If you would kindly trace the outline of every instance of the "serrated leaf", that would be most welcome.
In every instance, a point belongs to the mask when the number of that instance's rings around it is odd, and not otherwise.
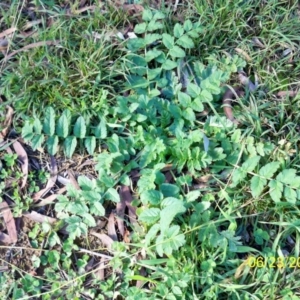
[[[159,34],[146,34],[144,38],[144,41],[146,45],[152,44],[158,40],[159,40],[163,37]]]
[[[34,136],[31,141],[31,144],[32,148],[34,151],[41,147],[43,142],[44,142],[44,135],[42,134],[38,134],[34,135]]]
[[[176,23],[174,27],[174,35],[176,38],[180,38],[184,33],[184,29],[182,25],[178,23]]]
[[[147,31],[151,32],[156,30],[159,29],[163,29],[164,27],[162,23],[157,21],[153,19],[153,20],[150,21],[147,28]]]
[[[160,190],[162,193],[164,197],[176,197],[178,194],[180,190],[176,185],[167,183],[164,183],[160,185]]]
[[[38,118],[35,118],[33,125],[33,126],[35,133],[39,134],[39,136],[42,132],[42,127],[43,129],[41,122]]]
[[[106,122],[104,118],[102,118],[100,123],[98,125],[95,130],[95,137],[101,139],[105,139],[107,137],[107,133]]]
[[[157,222],[159,220],[160,216],[160,209],[156,208],[150,208],[141,212],[141,214],[139,216],[139,220],[147,224],[153,224]]]
[[[178,99],[181,105],[185,108],[189,106],[191,102],[191,98],[188,94],[181,92],[179,92],[178,95]]]
[[[300,176],[297,176],[289,182],[289,185],[291,188],[298,189],[300,188]]]
[[[169,59],[168,59],[162,64],[162,68],[165,70],[171,70],[175,68],[177,68],[177,63]]]
[[[66,113],[63,113],[59,119],[56,126],[56,132],[59,137],[66,138],[68,136],[69,132],[69,125],[70,120],[67,116]]]
[[[47,107],[46,109],[44,122],[43,123],[43,129],[44,133],[50,136],[51,136],[54,134],[55,130],[55,112],[53,108],[51,107]]]
[[[74,126],[74,131],[73,129],[74,136],[81,139],[85,137],[86,133],[86,126],[84,118],[81,116],[79,117],[78,117]]]
[[[141,34],[145,32],[147,28],[147,23],[143,22],[144,23],[137,24],[134,29],[134,32],[138,34]]]
[[[152,11],[148,9],[144,9],[143,12],[142,16],[142,20],[147,21],[151,21],[153,17]]]
[[[239,169],[235,169],[232,174],[232,185],[231,183],[230,187],[234,187],[239,183],[245,179],[247,175],[247,173],[244,169],[240,168]]]
[[[26,121],[22,129],[22,137],[27,143],[27,141],[31,141],[31,140],[33,137],[34,136],[33,131],[33,125],[28,122],[30,121]]]
[[[289,203],[295,204],[297,199],[297,195],[296,191],[287,186],[285,186],[284,189],[284,196]]]
[[[74,152],[77,145],[77,140],[75,136],[69,136],[65,139],[64,144],[64,150],[66,154],[67,157],[70,158],[71,158]]]
[[[192,102],[190,106],[194,111],[198,112],[202,112],[204,110],[204,106],[200,98],[201,97],[196,97],[193,102]]]
[[[156,11],[153,17],[154,20],[160,20],[165,18],[165,14],[158,10],[159,11]]]
[[[271,197],[274,202],[280,202],[280,200],[282,196],[283,189],[283,185],[282,183],[274,179],[270,181],[268,185],[270,188],[270,189],[269,193]]]
[[[190,49],[194,48],[194,43],[192,39],[187,35],[186,34],[182,36],[176,41],[176,45],[177,44],[181,46],[185,49]]]
[[[280,173],[277,175],[276,179],[281,182],[285,184],[289,184],[296,176],[296,170],[294,169],[286,169],[284,170]]]
[[[251,186],[250,184],[251,192],[254,198],[256,198],[260,195],[267,183],[267,180],[261,177],[257,176],[253,176],[251,180]]]
[[[104,216],[105,214],[105,209],[102,204],[98,202],[94,202],[94,203],[90,205],[90,213],[91,213],[97,216]]]
[[[147,51],[147,52],[145,56],[146,61],[149,62],[157,57],[162,54],[162,51],[160,50],[155,49],[151,50]]]
[[[94,153],[96,146],[96,140],[95,136],[88,136],[90,137],[86,137],[84,141],[84,144],[87,151],[90,155],[94,154]]]
[[[174,37],[169,34],[165,33],[163,34],[162,35],[162,41],[166,48],[171,49],[173,48],[174,44]]]
[[[197,190],[189,192],[186,196],[186,201],[188,202],[192,202],[196,200],[200,197],[201,194],[199,190]]]
[[[259,171],[259,175],[260,175],[265,178],[270,179],[271,179],[276,172],[280,166],[280,163],[278,162],[271,162],[262,167]]]
[[[201,90],[198,85],[197,85],[193,83],[189,83],[189,85],[187,87],[187,92],[191,97],[195,98],[200,94]]]
[[[119,202],[120,202],[120,197],[117,191],[115,191],[117,190],[113,188],[109,188],[106,193],[106,198],[110,200],[111,200],[116,203]]]
[[[182,115],[186,120],[191,121],[192,121],[192,122],[196,120],[196,116],[193,110],[191,109],[193,108],[188,107],[187,109],[183,110]]]
[[[85,176],[79,176],[77,180],[78,180],[78,183],[81,189],[85,191],[90,191],[95,189],[96,188],[96,184],[95,180],[91,180]]]
[[[172,253],[172,252],[177,250],[182,246],[185,244],[185,238],[184,234],[179,234],[180,230],[180,228],[178,225],[174,225],[169,228],[162,234],[160,234],[156,241],[156,246],[157,244],[156,250],[159,255],[162,256],[165,254],[169,257]]]
[[[252,157],[246,160],[242,165],[242,169],[246,172],[252,172],[258,164],[259,160],[260,160],[260,156],[255,156],[253,157]]]
[[[170,49],[169,53],[172,57],[177,58],[182,58],[186,56],[184,55],[186,55],[184,50],[178,46],[174,45],[172,49]]]
[[[193,29],[193,25],[190,19],[187,19],[184,23],[183,27],[185,31],[189,31]]]
[[[56,154],[58,150],[58,146],[59,140],[57,135],[52,135],[54,136],[50,136],[47,140],[46,145],[47,143],[47,150],[49,153],[49,154],[54,156]]]
[[[148,190],[141,193],[140,199],[141,197],[141,202],[145,205],[147,205],[149,203],[152,205],[156,205],[160,204],[160,202],[163,197],[162,193],[156,190]]]
[[[179,214],[184,213],[186,209],[182,201],[178,199],[171,197],[167,197],[169,198],[164,199],[162,203],[162,206],[166,206],[161,210],[160,215],[160,220],[161,232],[164,233],[167,228],[169,228],[170,225],[176,215]]]
[[[91,214],[87,213],[83,213],[85,214],[81,214],[83,222],[88,226],[90,227],[94,227],[96,226],[96,222],[94,218]]]

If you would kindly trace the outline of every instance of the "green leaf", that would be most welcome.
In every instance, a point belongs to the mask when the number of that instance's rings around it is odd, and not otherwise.
[[[184,35],[180,37],[176,42],[177,44],[181,46],[185,49],[190,49],[194,48],[194,43],[192,39],[187,35]]]
[[[211,93],[212,94],[216,94],[216,95],[220,94],[221,90],[220,91],[219,83],[213,82],[210,77],[206,79],[202,80],[200,85],[202,89],[207,91]]]
[[[271,179],[276,172],[280,166],[280,163],[278,162],[271,162],[262,167],[259,171],[259,175],[260,175],[265,178],[270,179]]]
[[[253,197],[256,198],[260,195],[267,183],[267,180],[264,178],[257,176],[253,176],[251,179],[251,186],[250,184],[251,192]]]
[[[197,190],[189,192],[186,196],[186,201],[189,202],[187,203],[192,202],[196,200],[200,197],[201,194],[199,190]]]
[[[163,37],[159,34],[146,34],[144,38],[144,40],[146,45],[152,44],[158,40],[159,40]]]
[[[185,238],[184,234],[180,234],[180,228],[178,225],[174,225],[168,228],[167,228],[165,232],[158,237],[156,241],[156,250],[159,255],[162,256],[165,254],[169,256],[175,251],[185,244]]]
[[[25,121],[25,123],[22,129],[22,137],[26,142],[31,141],[31,140],[33,137],[34,136],[33,131],[33,126],[29,121]]]
[[[163,39],[162,40],[162,41],[166,48],[171,49],[173,48],[174,44],[174,37],[166,33],[162,34]]]
[[[88,153],[91,155],[95,153],[94,152],[96,147],[96,140],[95,136],[88,136],[90,137],[86,137],[84,143]]]
[[[95,137],[101,139],[105,139],[107,137],[107,133],[106,122],[104,118],[101,118],[101,122],[98,125],[95,130]]]
[[[291,188],[298,189],[300,188],[300,176],[297,176],[289,182],[289,185]]]
[[[87,213],[83,213],[85,214],[81,214],[83,222],[89,227],[94,227],[96,226],[96,222],[94,218],[91,214]]]
[[[181,92],[179,92],[178,95],[178,99],[181,105],[185,108],[189,106],[191,102],[191,98],[188,94]]]
[[[97,216],[104,216],[105,214],[105,209],[102,204],[98,202],[94,202],[94,203],[90,205],[90,213],[91,213]]]
[[[270,188],[270,189],[269,193],[271,197],[274,202],[280,202],[280,200],[282,196],[283,189],[283,185],[282,183],[274,179],[270,181],[268,185]]]
[[[44,122],[43,123],[43,129],[44,133],[50,136],[51,136],[54,134],[55,128],[55,112],[53,108],[51,107],[47,107],[46,109]]]
[[[285,184],[288,184],[293,181],[296,177],[296,170],[294,169],[286,169],[277,175],[276,179],[281,182]]]
[[[42,134],[37,134],[32,138],[31,143],[32,147],[34,151],[42,146],[42,144],[44,141],[44,135]]]
[[[172,49],[170,49],[169,53],[172,57],[177,58],[181,58],[185,57],[185,51],[181,48],[175,45]]]
[[[162,193],[164,197],[176,197],[178,194],[180,190],[176,185],[167,183],[164,183],[160,185],[160,190]]]
[[[161,22],[157,22],[157,21],[153,19],[153,21],[152,19],[148,25],[147,30],[147,31],[151,32],[156,30],[159,29],[163,29],[164,27],[162,23]]]
[[[187,87],[187,92],[191,97],[195,98],[200,94],[201,90],[198,85],[197,85],[193,83],[189,83],[189,85]]]
[[[185,213],[186,209],[182,201],[178,199],[171,197],[167,197],[169,198],[164,199],[161,204],[163,208],[160,213],[160,220],[161,232],[164,233],[169,227],[171,223],[177,214]]]
[[[191,104],[190,106],[194,111],[201,112],[204,110],[204,106],[200,98],[201,97],[197,97]]]
[[[35,133],[39,134],[39,136],[42,132],[42,126],[41,121],[37,118],[35,118],[33,125],[33,126]]]
[[[296,191],[287,186],[285,186],[284,189],[284,196],[286,200],[290,203],[295,204],[297,199],[297,195]]]
[[[152,205],[159,205],[163,197],[162,193],[156,190],[148,190],[143,192],[142,191],[140,198],[141,196],[141,202],[145,205],[147,205],[149,203]]]
[[[139,220],[139,221],[143,222],[147,224],[153,224],[157,222],[159,220],[160,216],[160,209],[156,208],[150,208],[141,212],[141,213],[138,218]]]
[[[130,51],[134,52],[140,49],[145,47],[146,44],[144,39],[140,38],[132,38],[134,39],[129,39],[127,42],[127,47]]]
[[[134,29],[134,32],[138,34],[141,34],[145,32],[147,28],[147,23],[143,22],[144,23],[137,24]]]
[[[184,30],[182,25],[178,23],[176,23],[174,27],[174,35],[176,38],[180,38],[184,33]]]
[[[81,189],[85,191],[91,191],[95,189],[96,188],[96,184],[95,180],[91,180],[85,176],[79,176],[77,180],[78,180],[78,183]]]
[[[69,132],[69,127],[70,121],[64,112],[59,119],[57,123],[56,130],[56,132],[59,137],[66,138],[68,136]]]
[[[193,25],[190,19],[187,19],[184,23],[183,27],[185,31],[189,31],[193,29]]]
[[[113,201],[114,202],[116,202],[114,203],[120,202],[120,197],[116,189],[112,188],[109,188],[106,193],[106,198]]]
[[[81,116],[79,117],[78,117],[74,126],[74,136],[81,139],[85,137],[86,133],[86,126],[84,118]]]
[[[260,156],[255,156],[253,157],[252,157],[246,160],[242,165],[242,169],[246,172],[252,172],[258,164],[259,160],[260,160]]]
[[[188,107],[187,109],[183,110],[182,115],[186,120],[191,121],[192,121],[192,122],[196,120],[196,116],[193,110],[191,109],[193,108]]]
[[[238,168],[240,169],[235,169],[232,174],[232,184],[229,186],[234,187],[239,183],[246,178],[247,174],[247,172],[242,168]]]
[[[169,59],[168,59],[162,64],[162,68],[165,70],[171,70],[175,68],[177,68],[177,63]]]
[[[156,11],[153,17],[153,20],[160,20],[165,18],[165,14],[158,10],[159,11]]]
[[[153,17],[152,11],[149,9],[144,9],[143,12],[142,17],[143,21],[151,21]]]
[[[155,49],[151,50],[147,51],[147,52],[145,56],[146,61],[149,62],[157,57],[162,54],[162,51],[160,50]]]
[[[59,140],[57,135],[52,135],[54,136],[50,136],[47,140],[46,145],[47,143],[47,151],[48,151],[50,155],[55,155],[57,153]]]
[[[75,136],[69,136],[65,139],[64,144],[64,149],[67,157],[70,158],[71,158],[75,150],[77,144],[77,140]]]

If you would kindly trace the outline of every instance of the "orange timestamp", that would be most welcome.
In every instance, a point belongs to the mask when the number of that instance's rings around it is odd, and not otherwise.
[[[247,258],[247,265],[251,268],[300,268],[300,257],[286,256],[288,257],[275,257],[269,256],[271,257],[265,257],[259,256],[257,257],[251,256]]]

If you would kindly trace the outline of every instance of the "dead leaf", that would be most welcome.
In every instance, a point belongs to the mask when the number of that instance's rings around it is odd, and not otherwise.
[[[125,201],[125,197],[122,196],[123,187],[122,185],[120,192],[120,202],[117,203],[116,208],[116,212],[117,218],[116,216],[117,226],[121,235],[124,236],[124,231],[125,233],[124,226],[124,218],[126,205]]]
[[[34,205],[36,207],[40,207],[51,204],[56,200],[57,196],[64,193],[67,189],[66,187],[62,187],[64,188],[59,189],[56,194],[53,194],[49,196],[48,197],[43,199],[38,203]]]
[[[108,266],[109,265],[105,264],[106,259],[102,258],[100,260],[99,267],[97,267],[97,268],[94,274],[95,274],[96,278],[98,278],[100,280],[104,280],[105,278],[105,270]]]
[[[53,40],[55,41],[46,41],[36,42],[25,46],[15,51],[14,51],[6,56],[5,57],[5,61],[9,60],[11,58],[17,54],[26,50],[27,50],[39,47],[49,45],[47,46],[53,45],[57,45],[61,42],[57,40]]]
[[[298,93],[298,91],[281,91],[276,94],[278,97],[288,97],[286,96],[291,97],[295,97]]]
[[[41,214],[34,211],[30,212],[27,212],[22,214],[23,216],[35,222],[41,223],[46,222],[50,224],[54,224],[58,221],[57,220],[56,218],[49,217]]]
[[[125,200],[126,205],[128,209],[128,211],[129,221],[130,221],[132,225],[137,225],[137,221],[136,208],[132,206],[133,197],[132,196],[130,190],[128,186],[123,186],[121,187],[120,198]]]
[[[80,188],[76,179],[74,175],[73,171],[69,170],[67,172],[69,176],[70,183],[73,185],[76,190],[80,190]]]
[[[106,234],[98,233],[94,231],[91,231],[90,234],[100,239],[102,243],[106,246],[108,250],[111,250],[112,245],[114,241],[113,239]]]
[[[55,185],[57,178],[57,163],[55,158],[53,157],[55,156],[50,156],[50,177],[45,188],[34,194],[32,198],[35,202],[37,201],[45,194]]]
[[[28,157],[26,152],[21,144],[17,141],[16,141],[12,144],[14,149],[18,156],[18,158],[21,163],[21,168],[24,176],[23,177],[22,181],[21,188],[24,188],[27,182],[28,172]]]
[[[126,228],[125,234],[123,235],[123,239],[125,243],[129,244],[131,242],[130,233]]]
[[[11,243],[15,243],[17,240],[17,232],[15,224],[15,221],[10,209],[10,208],[6,202],[1,202],[0,205],[0,210],[2,214],[10,242]],[[9,242],[5,233],[1,234],[0,240],[5,243]]]
[[[109,217],[108,220],[107,231],[108,229],[108,236],[114,240],[114,241],[118,241],[117,235],[115,230],[114,217],[114,213],[112,212]]]
[[[0,34],[0,38],[6,37],[10,35],[16,31],[18,29],[15,27],[11,27],[13,28],[10,28],[6,30],[1,33]]]
[[[246,52],[247,51],[245,51],[240,48],[235,48],[235,51],[239,54],[240,54],[244,57],[247,62],[251,62],[252,59],[251,58]]]
[[[6,114],[4,122],[2,123],[0,128],[4,128],[0,131],[0,141],[6,137],[10,126],[12,121],[12,118],[14,111],[10,106],[6,106]]]

